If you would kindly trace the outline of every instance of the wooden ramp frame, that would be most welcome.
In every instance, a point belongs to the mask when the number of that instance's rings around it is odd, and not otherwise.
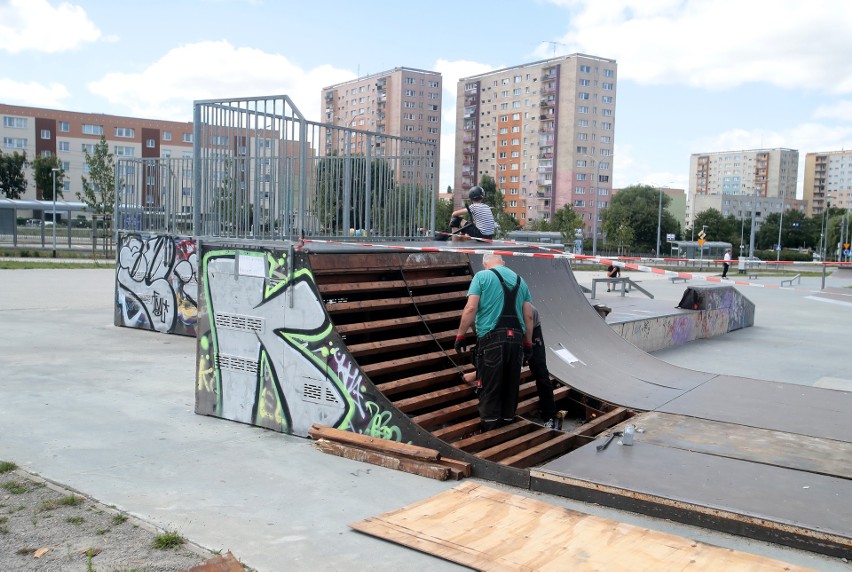
[[[534,570],[681,571],[685,570],[790,571],[810,570],[772,559],[710,545],[681,537],[582,513],[472,483],[465,483],[440,494],[397,510],[351,524],[353,529],[409,547],[479,570]]]

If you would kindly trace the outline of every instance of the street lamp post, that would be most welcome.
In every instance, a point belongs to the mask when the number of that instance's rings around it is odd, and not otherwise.
[[[52,208],[53,213],[52,216],[53,227],[52,238],[52,257],[56,259],[56,189],[56,173],[61,170],[58,168],[52,168],[53,187]]]
[[[784,210],[784,195],[782,193],[781,211],[779,221],[779,226],[778,241],[776,247],[776,261],[780,261],[780,256],[782,235],[782,231]]]
[[[663,190],[661,187],[659,190],[658,223],[657,233],[656,248],[656,256],[660,258],[661,236],[661,222],[662,204],[662,200]]]

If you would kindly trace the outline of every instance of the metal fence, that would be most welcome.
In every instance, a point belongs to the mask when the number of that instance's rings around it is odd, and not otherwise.
[[[353,128],[363,117],[345,117],[346,126],[319,123],[306,120],[286,95],[270,97],[199,101],[195,103],[194,118],[193,214],[195,234],[202,236],[266,239],[294,239],[302,236],[340,238],[355,236],[369,236],[386,239],[409,239],[423,236],[433,229],[438,166],[437,145],[423,140],[398,137]]]
[[[174,159],[170,158],[144,159],[121,159],[116,162],[116,177],[115,210],[114,216],[116,231],[127,231],[189,235],[193,235],[193,202],[192,185],[193,164],[191,158]]]

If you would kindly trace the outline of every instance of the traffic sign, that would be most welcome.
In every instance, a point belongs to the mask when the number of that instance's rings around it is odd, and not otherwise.
[[[706,234],[703,230],[701,231],[698,233],[699,239],[704,239],[706,238]]]
[[[702,238],[699,238],[698,241],[697,241],[700,247],[703,247],[704,241]]]
[[[675,234],[671,233],[667,233],[666,238],[666,240],[670,242],[675,240]]]
[[[851,254],[852,256],[852,250],[851,252],[848,248],[847,250],[845,250],[843,254],[844,254],[845,257],[850,257]]]
[[[844,249],[850,249],[850,243],[844,243]]]

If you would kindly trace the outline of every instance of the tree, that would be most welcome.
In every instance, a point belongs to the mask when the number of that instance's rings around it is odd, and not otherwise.
[[[26,188],[28,183],[23,169],[27,166],[26,153],[20,153],[16,151],[11,154],[4,154],[0,150],[0,190],[5,197],[11,199],[18,199],[26,192]]]
[[[62,191],[64,184],[65,173],[62,168],[61,163],[56,155],[38,157],[31,162],[34,180],[36,185],[37,194],[42,200],[53,201],[54,177],[53,168],[59,169],[55,176],[55,186],[58,198],[64,197]]]
[[[609,207],[604,211],[604,226],[609,236],[616,236],[621,226],[625,225],[632,230],[634,237],[632,243],[634,249],[649,251],[656,248],[660,194],[659,189],[646,185],[631,185],[622,190],[611,199]],[[671,198],[662,193],[662,212],[660,222],[661,241],[667,233],[678,233],[679,225],[676,219],[666,210],[666,206],[671,202]]]
[[[563,241],[566,244],[573,243],[576,229],[583,228],[584,223],[581,215],[574,211],[570,204],[566,204],[555,212],[551,220],[535,220],[531,222],[529,226],[530,230],[539,231],[552,231],[561,232]]]
[[[96,215],[107,215],[107,221],[111,220],[110,216],[114,212],[115,200],[115,189],[119,181],[116,175],[114,156],[110,153],[105,137],[101,136],[99,143],[95,145],[93,155],[85,150],[85,162],[88,168],[89,178],[81,176],[83,191],[76,193],[77,198],[86,204],[86,209]],[[109,222],[106,227],[109,231]]]
[[[485,193],[485,197],[484,202],[491,207],[497,228],[495,238],[504,237],[508,232],[519,229],[520,225],[516,219],[510,214],[505,211],[505,201],[502,194],[497,188],[494,178],[487,175],[483,175],[479,185]]]
[[[628,254],[635,239],[633,230],[627,223],[621,223],[612,235],[614,238],[614,242],[617,246],[617,251],[619,255],[624,255]]]
[[[452,217],[453,205],[451,201],[441,199],[437,199],[436,210],[436,217],[435,219],[436,231],[443,232],[449,232],[449,223]]]

